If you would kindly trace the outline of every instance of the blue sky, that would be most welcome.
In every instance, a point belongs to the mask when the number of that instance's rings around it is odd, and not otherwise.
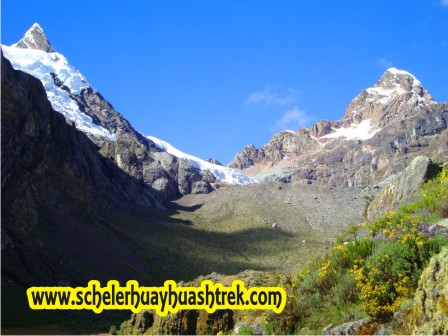
[[[72,65],[83,73],[92,85],[99,91],[143,134],[156,136],[191,154],[204,158],[213,157],[227,164],[247,143],[262,146],[279,130],[306,127],[321,119],[339,119],[352,99],[363,89],[373,85],[387,68],[392,66],[413,73],[438,102],[448,101],[448,0],[301,1],[297,0],[267,1],[249,1],[121,0],[96,1],[26,0],[2,0],[1,43],[8,45],[17,42],[35,21],[41,25],[55,49],[66,56]]]

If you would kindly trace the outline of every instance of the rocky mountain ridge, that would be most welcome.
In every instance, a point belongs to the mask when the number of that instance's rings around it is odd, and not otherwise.
[[[79,266],[73,259],[85,266],[96,263],[90,276],[99,271],[97,256],[112,246],[116,249],[120,243],[115,239],[106,240],[99,230],[100,217],[104,219],[104,214],[116,211],[126,214],[136,208],[165,208],[154,196],[153,189],[120,169],[113,162],[99,154],[97,146],[83,133],[79,131],[61,115],[53,110],[41,82],[32,76],[13,69],[9,61],[2,56],[1,62],[2,104],[1,126],[2,146],[2,238],[1,247],[4,258],[2,264],[2,286],[29,286],[43,283],[56,285],[60,280],[83,281]],[[115,275],[130,273],[123,267]],[[85,252],[91,248],[97,251],[90,254]],[[102,262],[108,263],[107,259],[103,254]],[[76,243],[70,243],[70,239],[76,239]]]
[[[43,82],[54,109],[64,114],[67,119],[72,120],[75,126],[87,134],[99,147],[99,152],[105,157],[112,160],[124,171],[151,187],[158,200],[163,201],[182,195],[192,193],[207,193],[213,190],[212,184],[219,178],[226,178],[230,175],[237,177],[231,182],[253,183],[252,179],[247,177],[239,171],[217,166],[212,169],[200,169],[189,161],[171,154],[137,131],[133,127],[105,98],[88,83],[84,76],[68,64],[64,56],[55,52],[42,29],[38,24],[34,24],[21,40],[11,47],[2,46],[6,56],[12,63],[15,68],[25,71],[38,78]],[[224,174],[217,175],[212,172],[226,170]]]
[[[324,185],[349,187],[371,185],[377,184],[386,178],[400,171],[418,155],[426,155],[437,161],[444,161],[448,156],[447,132],[448,114],[448,103],[436,103],[418,80],[408,72],[391,68],[386,71],[378,82],[372,87],[364,90],[354,98],[347,108],[341,120],[331,121],[322,120],[308,128],[301,128],[295,132],[285,131],[275,134],[263,148],[256,148],[251,144],[236,155],[229,167],[240,169],[247,174],[261,180],[271,180],[287,182],[295,181],[300,182],[317,180]]]

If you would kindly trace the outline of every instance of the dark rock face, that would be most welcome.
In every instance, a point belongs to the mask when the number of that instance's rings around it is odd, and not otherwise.
[[[249,175],[263,172],[263,178],[269,180],[300,182],[307,180],[317,180],[327,186],[353,187],[377,184],[391,175],[400,172],[416,157],[420,155],[428,156],[434,161],[446,161],[448,157],[448,103],[437,104],[414,76],[402,71],[392,69],[385,72],[380,81],[371,88],[362,91],[349,105],[341,121],[321,121],[307,129],[300,129],[293,133],[284,131],[274,135],[265,147],[257,149],[252,145],[237,154],[229,166],[244,170]],[[327,137],[342,127],[348,129],[353,125],[358,125],[362,122],[370,122],[371,130],[377,132],[369,138],[349,139],[342,137],[333,138]]]
[[[114,163],[98,154],[98,149],[86,135],[68,124],[64,117],[52,110],[41,82],[28,74],[13,70],[9,61],[2,56],[2,179],[3,205],[5,201],[10,205],[4,210],[8,213],[19,200],[18,193],[22,191],[26,198],[49,202],[58,200],[52,193],[53,189],[63,188],[63,179],[77,181],[101,198],[97,201],[88,194],[76,195],[80,202],[101,202],[102,198],[119,205],[124,203],[162,207],[155,198],[152,189],[120,170]],[[31,186],[40,191],[32,190]]]
[[[134,210],[142,211],[146,214],[157,210],[148,208],[164,208],[155,197],[152,188],[122,170],[113,162],[98,153],[98,148],[86,135],[70,125],[62,115],[53,110],[41,82],[28,74],[13,69],[9,61],[2,56],[1,84],[2,88],[1,102],[2,172],[1,176],[2,190],[1,219],[2,227],[2,288],[9,288],[2,293],[2,310],[5,314],[5,321],[15,320],[16,313],[25,309],[24,295],[26,288],[33,286],[84,285],[91,279],[107,280],[112,279],[126,280],[138,276],[133,270],[137,269],[144,274],[151,274],[151,269],[139,254],[128,248],[134,244],[127,236],[120,233],[121,228],[127,224],[126,218],[134,215]],[[120,264],[120,260],[126,260],[126,264]],[[146,216],[144,220],[152,220]]]

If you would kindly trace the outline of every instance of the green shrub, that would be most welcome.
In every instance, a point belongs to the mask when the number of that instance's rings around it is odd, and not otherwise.
[[[360,318],[366,314],[379,320],[388,321],[401,305],[413,296],[421,273],[432,256],[440,252],[441,248],[448,245],[448,230],[443,228],[432,230],[432,224],[448,216],[448,166],[445,166],[439,175],[422,186],[414,196],[403,202],[399,209],[390,212],[370,224],[366,223],[348,230],[345,235],[337,238],[335,245],[325,257],[316,259],[306,266],[300,274],[295,277],[289,277],[284,284],[288,297],[288,301],[282,314],[267,313],[264,330],[267,334],[286,334],[299,333],[304,326],[318,333],[322,331],[323,324],[344,322],[347,315],[356,311]],[[351,242],[343,241],[352,238]]]
[[[345,273],[339,277],[339,281],[332,291],[333,293],[334,304],[338,306],[338,307],[343,306],[349,303],[355,303],[359,301],[359,296],[360,292],[353,275],[349,273]]]
[[[356,276],[356,283],[361,292],[360,299],[367,314],[372,317],[384,321],[388,321],[393,315],[402,302],[406,299],[411,298],[416,289],[421,272],[428,263],[431,256],[440,252],[442,246],[448,245],[448,240],[442,236],[427,237],[420,231],[411,229],[397,236],[397,240],[387,240],[380,243],[371,257],[355,266],[353,272]]]
[[[254,328],[250,326],[241,326],[238,330],[238,335],[254,335],[255,333]]]
[[[408,245],[402,244],[395,241],[389,241],[381,244],[372,256],[366,260],[363,266],[355,268],[356,282],[361,292],[360,298],[363,304],[363,308],[369,316],[384,321],[388,321],[392,316],[403,300],[411,296],[416,287],[421,270],[414,267],[415,257],[413,252]]]

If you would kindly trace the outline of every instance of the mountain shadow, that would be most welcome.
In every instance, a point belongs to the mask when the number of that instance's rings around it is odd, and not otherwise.
[[[262,242],[269,241],[273,244],[284,242],[290,234],[273,230],[257,233],[262,237],[259,244],[250,239],[252,233],[244,231],[231,233],[214,233],[188,226],[186,221],[173,218],[174,209],[168,211],[155,199],[152,188],[124,172],[114,162],[98,154],[98,148],[86,135],[78,130],[60,114],[53,110],[40,81],[29,75],[13,69],[9,61],[2,56],[2,114],[1,118],[2,154],[2,332],[13,333],[91,333],[108,330],[108,326],[122,321],[130,313],[126,311],[106,312],[98,315],[88,311],[32,311],[27,304],[26,289],[33,286],[85,286],[90,279],[98,280],[103,284],[112,279],[119,280],[122,284],[131,279],[137,280],[143,285],[161,285],[165,279],[188,280],[214,271],[236,273],[246,269],[263,269],[262,265],[253,261],[255,256],[266,254]],[[229,248],[228,241],[234,242],[234,248]]]

